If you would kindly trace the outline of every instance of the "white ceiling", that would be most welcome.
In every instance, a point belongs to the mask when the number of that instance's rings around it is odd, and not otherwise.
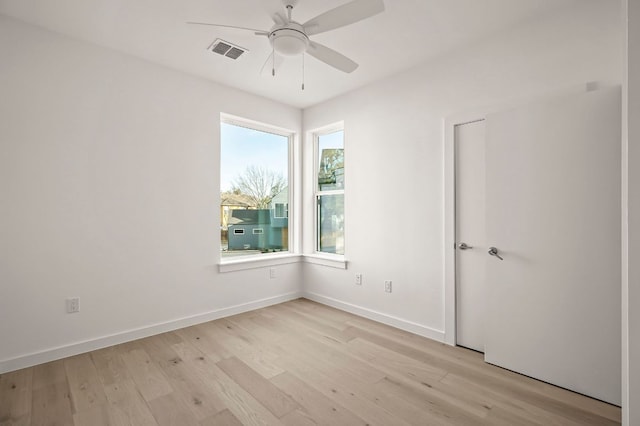
[[[269,30],[273,23],[266,12],[276,0],[0,0],[0,13],[61,33],[85,40],[198,76],[301,108],[309,106],[427,61],[445,52],[545,15],[566,7],[579,7],[584,0],[385,0],[386,12],[355,24],[311,37],[355,60],[361,66],[351,74],[342,73],[307,55],[305,61],[305,90],[301,91],[302,63],[300,58],[288,58],[273,78],[268,71],[261,76],[260,70],[271,51],[267,37],[259,37],[248,31],[185,24],[186,21],[201,21]],[[299,0],[293,14],[294,21],[303,22],[349,0]],[[205,50],[218,37],[250,50],[235,61]]]

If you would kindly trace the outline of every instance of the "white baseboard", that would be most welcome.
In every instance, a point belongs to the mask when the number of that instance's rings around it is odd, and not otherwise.
[[[0,361],[0,374],[87,352],[142,338],[218,319],[296,299],[302,297],[302,292],[294,292],[281,295],[245,303],[204,313],[126,331],[110,335],[62,346],[24,355],[14,358]]]
[[[406,331],[434,340],[445,343],[445,335],[444,331],[437,330],[406,320],[383,313],[338,300],[333,298],[310,292],[303,292],[302,297],[366,318]]]

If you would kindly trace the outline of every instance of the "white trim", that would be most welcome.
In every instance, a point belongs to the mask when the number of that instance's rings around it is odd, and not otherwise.
[[[302,297],[301,292],[292,292],[268,298],[262,299],[212,311],[134,329],[123,332],[74,343],[27,354],[17,357],[0,361],[0,374],[87,352],[151,336],[234,315],[293,300]]]
[[[314,200],[313,213],[313,247],[314,253],[322,255],[326,253],[319,251],[320,243],[319,214],[318,200],[322,195],[343,195],[346,201],[345,191],[346,175],[342,189],[326,190],[325,191],[318,189],[318,170],[320,158],[319,155],[319,137],[338,132],[343,132],[343,137],[342,142],[345,159],[344,160],[346,165],[346,134],[344,126],[344,121],[340,121],[329,125],[314,129],[309,132],[312,138],[313,159],[311,180],[313,187]],[[346,240],[346,216],[345,218],[343,237],[345,252],[347,247]],[[342,215],[346,215],[346,208]]]
[[[225,259],[224,263],[219,263],[219,272],[222,273],[239,271],[288,264],[301,262],[301,255],[289,253],[279,254],[275,254],[263,254],[240,256],[230,259]]]
[[[224,123],[252,130],[256,130],[285,137],[290,138],[297,133],[293,130],[250,119],[221,112],[220,115],[220,121]]]
[[[444,342],[450,345],[456,345],[456,289],[455,266],[455,162],[455,126],[484,120],[486,113],[470,112],[445,118],[443,122],[444,146],[444,233],[444,276],[445,280],[444,303]]]
[[[300,147],[300,136],[296,131],[249,119],[221,112],[220,115],[220,123],[224,123],[244,128],[282,136],[287,138],[288,148],[287,188],[288,190],[287,210],[288,230],[288,254],[300,253],[301,232],[298,218],[301,214],[301,209],[297,206],[301,206],[301,191],[297,189],[301,187]],[[218,258],[220,262],[220,272],[225,272],[233,270],[246,269],[242,268],[235,269],[223,267],[228,262],[222,259],[221,251]],[[291,215],[289,209],[293,205],[293,215]],[[283,263],[271,263],[276,265]]]
[[[343,255],[333,255],[322,253],[317,253],[313,254],[303,254],[303,262],[306,263],[326,266],[341,269],[347,269],[347,262]]]
[[[326,305],[378,322],[431,339],[436,341],[443,342],[445,337],[444,332],[440,330],[436,330],[414,322],[358,306],[315,293],[309,292],[303,292],[302,297],[307,298],[316,302]]]
[[[621,124],[622,128],[621,155],[622,174],[621,183],[621,209],[622,213],[621,222],[621,315],[621,329],[622,333],[621,346],[622,357],[621,362],[621,392],[622,426],[631,426],[631,421],[640,418],[637,412],[640,407],[631,407],[632,398],[638,398],[631,392],[639,392],[632,390],[633,382],[637,382],[637,379],[631,379],[630,375],[632,364],[630,357],[630,330],[629,313],[631,304],[629,300],[629,290],[630,285],[629,278],[630,269],[629,248],[630,231],[629,224],[629,187],[636,188],[629,180],[629,168],[631,164],[635,165],[629,155],[630,133],[630,98],[636,95],[630,93],[630,46],[637,43],[630,41],[630,34],[637,33],[638,15],[634,8],[634,16],[630,16],[628,0],[622,0],[621,5],[622,9],[623,57],[622,102],[622,117]]]
[[[289,252],[295,254],[300,254],[302,250],[302,240],[303,236],[302,227],[303,180],[302,169],[303,171],[302,162],[302,141],[303,135],[302,131],[292,134],[291,141],[291,145],[289,160],[289,191],[287,203],[288,236]]]

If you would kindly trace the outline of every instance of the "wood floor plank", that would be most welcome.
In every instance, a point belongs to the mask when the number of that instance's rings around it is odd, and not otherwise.
[[[310,414],[306,412],[302,409],[298,409],[288,414],[280,419],[283,424],[287,426],[314,426],[326,424],[318,420],[313,418]]]
[[[142,349],[135,349],[121,354],[123,361],[142,395],[147,402],[153,399],[172,393],[173,389],[170,385],[158,366],[152,362],[148,354]]]
[[[64,364],[71,394],[72,408],[74,414],[82,411],[89,410],[96,406],[105,405],[106,399],[102,384],[99,379],[97,372],[89,354],[82,354],[64,359]]]
[[[355,337],[362,337],[367,339],[371,336],[377,336],[387,341],[401,344],[404,346],[415,348],[426,355],[435,358],[433,359],[445,358],[448,362],[469,367],[473,366],[477,366],[481,367],[486,366],[483,357],[480,353],[459,347],[450,346],[446,344],[422,337],[390,326],[354,316],[352,319],[346,322],[350,327],[345,330],[345,334],[351,335],[356,332]],[[370,339],[375,344],[376,340]]]
[[[396,426],[406,426],[410,424],[387,410],[379,404],[382,394],[372,396],[368,390],[369,385],[364,382],[358,381],[344,373],[333,374],[336,369],[326,369],[320,362],[310,362],[295,356],[283,356],[280,361],[287,371],[308,384],[328,398],[337,403],[341,403],[348,407],[351,411],[370,425],[379,425],[383,426],[392,424]]]
[[[570,401],[569,405],[579,405],[585,397],[533,379],[493,366],[484,363],[480,354],[460,348],[450,347],[433,349],[433,343],[425,339],[421,339],[425,342],[416,342],[412,339],[416,345],[406,344],[407,338],[402,343],[393,338],[400,333],[396,331],[387,335],[376,334],[361,328],[354,327],[346,330],[346,332],[365,340],[411,357],[415,359],[422,359],[429,364],[446,370],[457,375],[475,379],[477,382],[503,392],[508,396],[518,392],[536,392],[543,398],[549,398],[552,393],[553,398],[562,401]],[[620,421],[620,411],[618,407],[593,400],[588,405],[588,411],[600,417],[616,422]],[[380,330],[382,326],[373,323],[372,328]],[[451,349],[457,351],[457,356],[450,356]],[[429,346],[425,351],[425,345]]]
[[[62,380],[55,380],[48,384],[40,382],[38,388],[33,390],[32,411],[32,426],[42,426],[58,424],[59,425],[69,425],[73,424],[73,417],[70,390],[65,375]]]
[[[95,406],[90,409],[73,414],[74,426],[131,426],[135,424],[131,422],[127,415],[116,407],[107,404],[105,405],[99,405]]]
[[[58,360],[33,367],[33,373],[32,418],[31,424],[35,426],[59,424],[73,424],[72,404],[69,385],[63,360]]]
[[[213,387],[216,393],[226,406],[233,414],[237,418],[245,425],[280,425],[281,423],[272,413],[243,388],[231,378],[206,356],[188,343],[184,343],[173,346],[183,360],[194,372]]]
[[[204,323],[197,326],[193,326],[178,330],[175,333],[181,337],[184,341],[188,342],[216,362],[234,355],[226,349],[213,337],[211,337],[205,330],[211,325],[208,323]]]
[[[28,425],[31,421],[31,410],[33,369],[23,369],[0,375],[0,424],[15,425]]]
[[[325,360],[308,355],[304,357],[295,356],[296,361],[289,359],[284,361],[290,366],[290,372],[304,380],[308,381],[315,387],[320,386],[323,382],[310,372],[311,365],[322,374],[328,377],[331,385],[331,392],[341,393],[345,396],[341,401],[350,401],[350,397],[358,397],[392,414],[395,420],[391,422],[385,422],[385,424],[401,424],[405,422],[409,424],[424,424],[426,416],[424,411],[418,407],[409,403],[404,399],[392,393],[381,391],[364,378],[355,374],[347,367],[332,360]],[[369,420],[367,415],[361,415],[358,411],[359,404],[349,404],[345,405],[373,425],[378,423]],[[430,417],[430,426],[449,425],[449,423],[436,418]],[[372,409],[367,412],[373,414],[378,414],[377,418],[382,419],[386,418],[385,414],[380,415],[378,409]],[[302,375],[298,375],[297,371],[303,371]]]
[[[501,411],[510,413],[522,419],[532,420],[538,424],[553,426],[580,426],[588,424],[599,425],[611,425],[620,424],[620,419],[614,420],[585,411],[575,406],[567,405],[557,400],[534,393],[521,398],[514,398],[514,394],[507,390],[484,386],[482,382],[478,382],[450,373],[441,382],[458,389],[460,393],[468,393],[468,395],[476,395],[481,394],[492,399]]]
[[[223,319],[207,324],[206,332],[222,346],[228,355],[224,359],[235,357],[240,359],[256,371],[266,378],[272,377],[283,372],[270,362],[278,356],[273,353],[258,340],[253,337],[247,330],[225,319]]]
[[[67,382],[66,372],[64,366],[64,360],[57,360],[54,361],[34,366],[33,369],[33,374],[32,385],[34,390],[57,383]]]
[[[148,402],[151,411],[159,426],[199,426],[199,422],[193,415],[189,407],[184,404],[182,398],[178,397],[175,393],[171,392],[171,393],[160,396]]]
[[[217,363],[218,367],[249,393],[277,417],[281,417],[299,408],[299,405],[270,382],[237,358],[233,357]]]
[[[174,392],[174,398],[179,399],[183,406],[188,408],[195,418],[199,421],[212,416],[225,409],[226,406],[217,393],[214,387],[192,369],[184,360],[182,355],[187,352],[179,348],[189,344],[180,339],[165,339],[163,334],[145,339],[142,345],[154,363],[161,369]],[[204,355],[199,352],[197,356]]]
[[[120,347],[110,347],[91,352],[91,357],[101,382],[105,385],[110,385],[131,379],[131,376],[121,357],[121,353],[124,352]]]
[[[147,404],[140,393],[133,379],[127,379],[121,380],[116,383],[105,385],[105,393],[109,402],[114,417],[127,419],[131,425],[148,426],[158,426]]]
[[[331,400],[290,373],[286,372],[271,379],[274,384],[287,393],[299,404],[303,407],[305,412],[318,424],[325,425],[366,425],[367,423],[343,406]]]
[[[376,385],[379,390],[397,395],[406,401],[422,409],[426,424],[437,421],[446,424],[466,426],[486,425],[490,424],[483,418],[474,415],[458,406],[453,405],[436,396],[419,392],[413,386],[409,386],[406,382],[389,378],[385,378]]]
[[[446,375],[446,370],[435,367],[377,345],[358,338],[349,342],[347,346],[351,349],[352,353],[356,354],[362,359],[367,361],[382,371],[392,374],[399,374],[408,379],[421,383],[430,383],[438,381]]]
[[[277,358],[277,354],[270,352],[272,351],[260,343],[259,340],[254,338],[242,328],[224,319],[214,322],[206,330],[223,346],[234,356],[240,359],[264,377],[269,378],[284,372],[274,365],[271,361]]]
[[[324,315],[325,312],[319,311],[321,310],[309,309],[300,303],[295,303],[287,302],[276,306],[280,308],[289,310],[299,318],[303,318],[305,323],[308,323],[317,329],[324,330],[331,332],[336,332],[339,339],[348,338],[342,332],[349,327],[345,322],[336,319],[336,316],[332,315]]]
[[[281,357],[290,358],[295,357],[307,363],[312,364],[323,371],[328,370],[339,374],[343,374],[347,377],[356,378],[364,383],[373,384],[386,377],[386,373],[381,371],[370,364],[363,362],[347,353],[312,339],[299,335],[292,335],[285,339],[281,340],[279,344],[281,347]],[[286,368],[283,364],[281,367]]]
[[[290,323],[303,330],[303,332],[313,334],[325,339],[331,339],[343,343],[348,342],[351,338],[351,336],[347,335],[340,329],[324,324],[320,321],[312,319],[306,314],[302,314],[291,308],[283,305],[276,305],[269,307],[272,312],[277,312],[280,317],[287,318]]]
[[[324,357],[339,359],[343,362],[348,362],[353,370],[358,372],[363,377],[367,377],[371,383],[375,383],[387,374],[369,364],[362,363],[360,359],[351,352],[347,345],[332,338],[328,338],[320,333],[307,333],[308,329],[301,327],[285,313],[277,318],[270,318],[264,317],[262,320],[265,326],[277,331],[282,334],[279,344],[286,349],[286,353],[292,350],[296,350],[301,347],[312,348],[313,352]]]
[[[299,299],[96,351],[0,375],[0,426],[19,425],[73,425],[77,426],[124,425],[146,426],[169,425],[344,425],[515,426],[598,426],[621,425],[621,408],[485,363],[482,354],[431,340],[304,299]]]
[[[226,409],[219,413],[209,418],[202,420],[200,423],[201,426],[242,426],[242,424],[233,414],[230,410]]]

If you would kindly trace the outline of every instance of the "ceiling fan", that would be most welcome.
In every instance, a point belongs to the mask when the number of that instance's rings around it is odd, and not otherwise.
[[[337,7],[319,15],[302,24],[292,20],[292,11],[299,0],[282,0],[284,9],[279,6],[270,14],[274,24],[269,31],[228,25],[200,22],[188,22],[188,24],[203,25],[231,28],[253,31],[257,36],[266,36],[272,47],[272,52],[264,65],[272,63],[272,74],[275,75],[276,61],[276,54],[284,56],[297,56],[306,53],[327,64],[346,73],[350,73],[359,67],[357,63],[345,56],[330,48],[311,40],[310,36],[346,26],[375,15],[384,11],[384,0],[355,0]]]

